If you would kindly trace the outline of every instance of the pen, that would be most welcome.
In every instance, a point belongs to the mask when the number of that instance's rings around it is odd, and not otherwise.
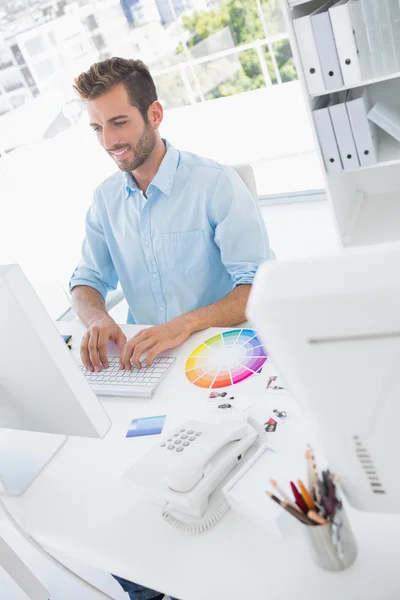
[[[292,500],[291,499],[280,487],[274,479],[271,479],[269,480],[271,484],[275,489],[275,493],[276,491],[283,499],[285,501],[289,504],[293,504]]]
[[[309,510],[306,503],[293,482],[290,482],[290,485],[295,498],[295,502],[300,509],[303,513],[307,514],[308,510]]]
[[[297,482],[300,490],[300,492],[307,506],[311,511],[315,511],[315,506],[310,495],[304,485],[300,479],[299,478]]]
[[[271,499],[304,524],[310,525],[314,525],[314,522],[310,519],[303,513],[298,511],[298,510],[287,503],[281,500],[275,496],[269,491],[265,492]]]

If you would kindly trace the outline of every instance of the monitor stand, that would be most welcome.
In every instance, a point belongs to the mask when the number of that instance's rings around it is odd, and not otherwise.
[[[12,496],[18,496],[25,492],[26,490],[34,480],[43,470],[66,441],[67,436],[15,430],[0,430],[0,493]]]

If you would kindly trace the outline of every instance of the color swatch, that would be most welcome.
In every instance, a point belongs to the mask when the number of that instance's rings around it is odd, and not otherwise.
[[[186,376],[190,382],[199,387],[206,388],[220,388],[230,386],[241,382],[258,372],[267,360],[268,356],[254,330],[250,329],[236,329],[217,334],[198,346],[191,354],[187,360],[185,367]]]

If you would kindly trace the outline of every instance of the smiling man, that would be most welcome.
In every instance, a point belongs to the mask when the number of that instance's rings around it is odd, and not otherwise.
[[[132,364],[140,368],[140,356],[146,352],[148,365],[159,352],[178,346],[194,332],[213,326],[230,327],[242,322],[251,285],[259,264],[270,257],[267,233],[255,200],[235,170],[190,153],[179,151],[161,137],[158,131],[164,115],[153,80],[146,66],[139,60],[112,58],[96,64],[76,78],[74,87],[87,105],[91,127],[100,144],[115,162],[119,170],[96,188],[86,220],[86,232],[81,261],[71,278],[72,303],[79,317],[88,328],[81,345],[82,362],[90,370],[108,367],[106,347],[109,338],[117,343],[121,351],[120,368],[132,369]],[[105,303],[107,292],[116,288],[119,280],[129,307],[128,322],[153,325],[127,340],[121,329],[107,313]]]
[[[133,364],[140,368],[140,357],[146,351],[148,365],[159,352],[178,346],[194,332],[213,326],[230,327],[245,320],[245,309],[252,282],[259,265],[270,256],[267,233],[255,200],[235,170],[190,153],[177,150],[158,133],[164,115],[151,75],[142,61],[113,58],[95,64],[75,80],[75,88],[87,106],[91,127],[100,144],[116,163],[118,171],[97,187],[86,220],[86,232],[81,261],[71,278],[72,304],[88,330],[81,343],[82,361],[89,370],[108,368],[106,346],[109,339],[117,343],[121,351],[120,368],[131,369]],[[129,340],[105,310],[106,293],[116,288],[119,281],[129,306],[128,323],[152,324]],[[162,598],[156,591],[119,579],[132,600]]]

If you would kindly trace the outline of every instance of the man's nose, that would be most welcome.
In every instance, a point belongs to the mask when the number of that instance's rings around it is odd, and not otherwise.
[[[109,129],[103,129],[102,142],[103,147],[107,150],[111,150],[117,143],[118,140],[117,133]]]

